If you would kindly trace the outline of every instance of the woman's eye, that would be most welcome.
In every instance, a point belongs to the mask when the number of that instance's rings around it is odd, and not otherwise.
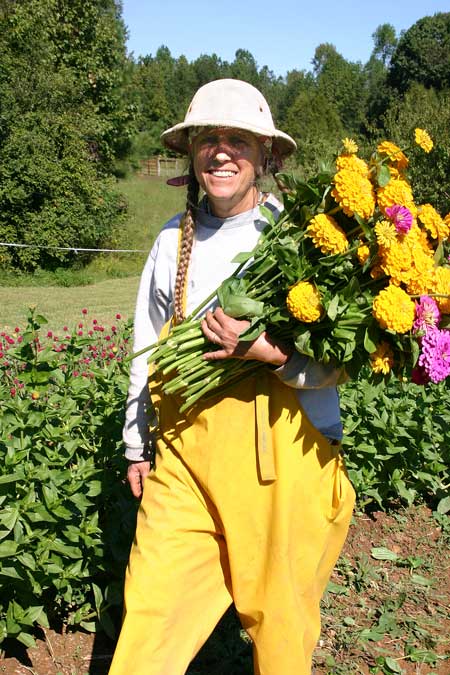
[[[238,136],[233,136],[235,137],[230,137],[230,144],[236,147],[242,147],[247,145],[247,144],[246,140],[242,137]]]
[[[201,139],[200,144],[203,146],[211,146],[217,144],[218,139],[216,137],[212,136],[208,136]]]

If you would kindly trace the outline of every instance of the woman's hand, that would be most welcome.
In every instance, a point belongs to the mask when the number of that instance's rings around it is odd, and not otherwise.
[[[136,498],[140,498],[142,494],[144,481],[150,470],[150,461],[138,461],[136,462],[129,462],[127,473],[127,477],[132,493]]]
[[[204,335],[213,343],[221,348],[203,355],[206,360],[218,360],[228,358],[238,358],[246,360],[256,360],[278,366],[284,365],[294,350],[281,343],[277,343],[264,332],[253,341],[240,341],[238,336],[250,326],[250,321],[235,319],[229,316],[220,307],[211,312],[207,312],[201,324]]]

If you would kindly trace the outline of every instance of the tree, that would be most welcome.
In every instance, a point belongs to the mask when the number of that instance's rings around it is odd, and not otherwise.
[[[2,120],[0,142],[0,239],[9,242],[61,247],[97,247],[109,240],[123,213],[124,203],[108,175],[123,140],[118,138],[123,128],[123,109],[114,106],[114,85],[102,87],[99,95],[90,91],[89,77],[83,77],[80,70],[83,56],[69,54],[72,32],[75,52],[78,44],[78,28],[96,35],[97,27],[81,21],[87,17],[80,8],[80,23],[68,22],[70,11],[66,14],[63,0],[18,1],[0,5],[0,114]],[[31,270],[39,266],[51,268],[75,260],[74,254],[66,251],[23,248],[3,251],[1,265]],[[89,0],[86,4],[87,15],[101,17],[117,6],[108,0]],[[107,62],[105,58],[101,80],[106,79]],[[98,14],[93,11],[97,4]]]
[[[223,62],[214,52],[212,55],[201,54],[192,64],[193,70],[195,74],[197,87],[198,88],[211,81],[225,77],[229,77],[231,75],[230,70],[230,66],[227,62]]]
[[[450,13],[438,13],[433,16],[424,17],[418,21],[402,35],[395,50],[390,64],[388,81],[389,85],[401,93],[405,93],[414,82],[422,84],[426,87],[432,87],[437,90],[450,89]]]
[[[235,54],[235,59],[230,65],[231,77],[245,81],[257,87],[259,80],[257,64],[252,54],[248,50],[242,49],[238,49]]]
[[[345,134],[339,115],[336,109],[322,93],[315,91],[301,91],[289,109],[286,120],[286,130],[296,141],[298,146],[297,157],[307,174],[316,172],[320,163],[329,161],[335,153],[340,141]]]
[[[313,60],[313,68],[316,80],[317,89],[328,102],[336,108],[344,127],[348,133],[357,134],[361,132],[365,119],[365,83],[364,70],[361,64],[346,61],[342,55],[338,53],[335,47],[327,42],[317,46]]]
[[[390,62],[398,42],[395,28],[390,24],[386,23],[378,26],[372,36],[374,43],[374,47],[372,55],[383,63],[384,66],[388,66]]]
[[[450,90],[439,91],[414,83],[403,97],[394,99],[384,117],[384,137],[391,138],[397,144],[405,148],[411,148],[408,153],[411,160],[411,179],[417,204],[431,202],[445,216],[450,210],[450,193],[448,181],[450,174]],[[434,147],[430,153],[426,154],[414,144],[414,131],[417,127],[426,129],[430,134],[434,142]]]

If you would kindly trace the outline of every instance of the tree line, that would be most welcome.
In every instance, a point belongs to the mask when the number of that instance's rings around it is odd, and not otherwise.
[[[330,161],[345,135],[356,139],[364,154],[381,138],[390,138],[403,147],[410,144],[414,127],[425,127],[436,141],[431,156],[414,155],[412,180],[421,201],[430,201],[447,213],[450,201],[446,182],[450,173],[450,12],[424,17],[399,35],[387,22],[374,29],[372,54],[366,63],[347,61],[331,43],[318,44],[309,70],[292,69],[283,76],[274,74],[267,65],[259,66],[250,51],[238,48],[231,63],[212,53],[188,62],[185,56],[173,57],[168,46],[161,46],[156,53],[136,58],[126,53],[126,34],[121,5],[117,0],[0,0],[0,240],[51,247],[96,247],[114,242],[114,234],[125,215],[126,205],[117,188],[116,179],[141,158],[166,153],[160,142],[160,132],[183,119],[192,96],[201,85],[218,78],[231,77],[246,80],[261,90],[269,102],[276,124],[295,138],[299,147],[293,161],[297,171],[306,176],[319,168],[321,162]],[[40,267],[53,268],[75,261],[75,254],[53,249],[0,249],[0,267],[30,270]]]

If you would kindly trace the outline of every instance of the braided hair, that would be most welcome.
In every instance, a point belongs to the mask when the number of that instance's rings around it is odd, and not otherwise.
[[[189,168],[189,178],[187,188],[187,194],[186,209],[181,224],[182,232],[174,294],[174,320],[177,325],[184,320],[184,300],[187,275],[193,245],[195,230],[195,214],[198,206],[199,192],[199,184],[195,174],[193,165],[191,161]]]

